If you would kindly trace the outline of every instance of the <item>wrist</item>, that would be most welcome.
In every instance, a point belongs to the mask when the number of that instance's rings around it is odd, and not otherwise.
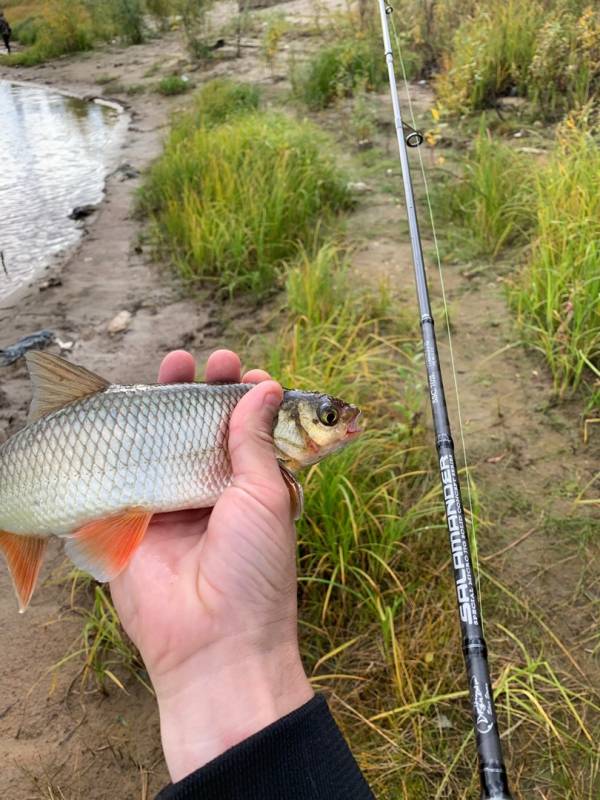
[[[303,669],[296,641],[279,643],[268,651],[246,651],[241,643],[230,643],[225,651],[201,653],[197,658],[155,682],[160,715],[161,733],[164,754],[172,781],[176,782],[220,755],[227,750],[308,702],[315,695]]]

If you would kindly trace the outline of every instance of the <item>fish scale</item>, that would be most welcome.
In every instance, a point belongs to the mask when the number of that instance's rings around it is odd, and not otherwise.
[[[0,450],[0,529],[22,534],[67,535],[87,521],[102,515],[116,514],[132,506],[155,512],[212,505],[231,481],[231,467],[226,444],[229,417],[238,401],[252,386],[247,384],[210,385],[202,384],[170,384],[159,386],[112,386],[103,392],[73,403],[35,422],[13,436]]]

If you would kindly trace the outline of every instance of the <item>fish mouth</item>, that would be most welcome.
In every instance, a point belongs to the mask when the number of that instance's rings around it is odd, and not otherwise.
[[[356,409],[354,414],[347,425],[346,431],[347,437],[354,437],[358,435],[362,432],[362,428],[358,424],[359,418],[361,417],[361,413],[359,409]]]

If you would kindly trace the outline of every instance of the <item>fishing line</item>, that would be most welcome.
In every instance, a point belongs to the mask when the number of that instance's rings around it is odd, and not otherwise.
[[[481,599],[481,577],[475,519],[472,500],[470,468],[468,464],[462,417],[457,375],[449,317],[448,307],[437,234],[423,158],[420,147],[416,147],[426,198],[435,251],[436,260],[443,301],[445,321],[457,408],[457,413],[466,480],[471,534],[470,538],[472,542],[478,593]],[[416,130],[417,128],[402,50],[393,15],[389,14],[389,19],[398,54],[412,127]],[[483,607],[480,610],[482,630],[484,628]]]

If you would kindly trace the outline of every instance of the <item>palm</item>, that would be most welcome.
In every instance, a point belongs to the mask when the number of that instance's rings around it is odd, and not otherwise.
[[[159,674],[187,661],[200,649],[208,646],[214,641],[246,635],[259,607],[267,625],[295,612],[294,608],[282,608],[278,599],[295,579],[293,527],[290,523],[289,497],[283,481],[258,482],[250,476],[235,476],[233,485],[223,493],[214,508],[155,515],[145,537],[129,565],[111,584],[114,601],[125,628],[142,653],[150,673]],[[240,380],[239,361],[221,350],[210,359],[206,371],[208,380]],[[166,361],[160,372],[161,381],[190,380],[194,374],[192,364]],[[243,377],[247,381],[258,382],[269,376],[256,370]],[[179,354],[172,354],[171,360],[184,358]]]

